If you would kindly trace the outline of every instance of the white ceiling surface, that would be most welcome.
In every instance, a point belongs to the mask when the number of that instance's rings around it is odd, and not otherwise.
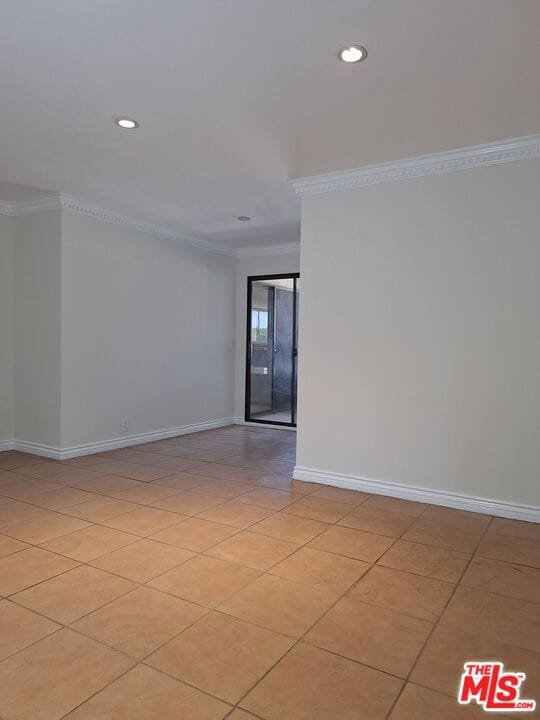
[[[233,247],[280,244],[299,240],[299,201],[286,182],[289,178],[339,170],[536,133],[540,124],[540,0],[171,0],[46,0],[0,0],[0,181],[63,191],[110,210]],[[368,47],[368,60],[356,66],[345,66],[335,58],[339,46],[355,41]],[[141,128],[130,132],[118,130],[112,120],[121,114],[138,119]],[[237,215],[252,215],[251,223],[238,223]]]

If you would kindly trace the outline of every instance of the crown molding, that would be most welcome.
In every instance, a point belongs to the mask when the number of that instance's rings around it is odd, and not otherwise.
[[[298,195],[303,196],[322,194],[395,181],[446,173],[484,166],[531,158],[540,157],[540,134],[536,134],[504,141],[479,145],[433,154],[420,156],[398,161],[366,166],[346,171],[323,174],[291,180],[290,184]]]
[[[12,216],[18,216],[43,212],[53,210],[66,210],[84,215],[111,224],[118,225],[127,229],[166,239],[176,241],[195,248],[222,255],[236,257],[236,250],[218,245],[198,237],[178,232],[168,228],[110,211],[72,196],[63,193],[55,192],[35,199],[19,202],[0,202],[0,214]]]
[[[68,195],[60,194],[60,205],[61,209],[78,213],[112,224],[119,225],[127,229],[162,238],[179,242],[192,247],[210,252],[228,256],[235,256],[235,251],[231,249],[191,235],[172,230],[163,226],[153,224],[106,210]]]
[[[149,235],[179,242],[191,247],[226,256],[233,257],[261,256],[285,254],[299,252],[300,243],[294,243],[261,247],[230,248],[190,235],[178,232],[171,229],[110,211],[72,196],[57,191],[34,199],[18,202],[12,202],[0,201],[0,214],[11,216],[18,216],[39,213],[52,210],[66,210],[84,215],[95,219]]]
[[[300,251],[300,242],[292,243],[259,247],[243,247],[236,250],[237,257],[252,257],[276,255],[299,253]]]

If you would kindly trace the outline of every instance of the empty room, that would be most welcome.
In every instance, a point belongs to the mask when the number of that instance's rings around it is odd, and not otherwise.
[[[524,0],[0,0],[0,720],[473,720],[540,716],[540,1]]]

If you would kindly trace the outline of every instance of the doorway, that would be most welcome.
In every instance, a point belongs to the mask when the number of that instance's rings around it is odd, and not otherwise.
[[[296,427],[298,347],[299,273],[253,276],[247,278],[247,323],[245,420],[258,423]]]

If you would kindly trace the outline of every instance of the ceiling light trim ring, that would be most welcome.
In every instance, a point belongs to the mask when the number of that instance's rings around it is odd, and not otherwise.
[[[131,118],[124,116],[116,117],[114,123],[121,129],[128,130],[133,130],[139,128],[139,122]]]
[[[341,47],[337,54],[339,61],[345,64],[358,64],[364,61],[368,55],[367,49],[363,46],[358,44],[352,44]],[[347,59],[346,54],[353,55]]]

